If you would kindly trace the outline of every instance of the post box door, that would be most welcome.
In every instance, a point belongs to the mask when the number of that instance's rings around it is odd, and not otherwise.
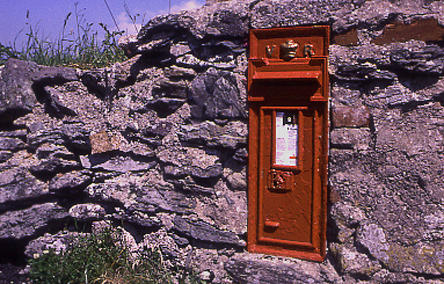
[[[305,246],[311,247],[312,239],[311,225],[312,221],[312,206],[313,146],[313,111],[305,107],[274,107],[261,107],[260,114],[261,131],[260,136],[260,167],[259,194],[258,241],[264,243]]]
[[[257,172],[256,184],[257,188],[257,195],[248,201],[256,203],[253,207],[257,212],[256,218],[251,218],[249,226],[255,231],[249,232],[249,250],[255,252],[266,253],[289,256],[319,261],[323,260],[325,253],[325,181],[321,178],[326,164],[322,164],[325,145],[325,132],[326,114],[323,107],[308,101],[302,101],[283,100],[277,97],[275,101],[271,100],[268,105],[259,106],[257,112],[250,113],[253,118],[257,114],[257,134],[258,142],[257,147],[256,166],[250,165],[250,171]],[[276,85],[273,93],[286,94],[285,90]],[[253,130],[249,135],[256,135]],[[250,183],[255,184],[253,177]],[[264,88],[265,92],[271,89]]]

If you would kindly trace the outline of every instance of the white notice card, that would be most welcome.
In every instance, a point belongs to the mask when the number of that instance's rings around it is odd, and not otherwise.
[[[283,112],[276,112],[276,124],[275,158],[275,165],[293,166],[297,166],[298,145],[298,125],[296,120],[295,122],[296,117],[292,114],[290,115]]]

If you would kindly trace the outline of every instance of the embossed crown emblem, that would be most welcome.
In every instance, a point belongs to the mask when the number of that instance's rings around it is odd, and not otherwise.
[[[281,50],[281,58],[284,60],[288,61],[296,57],[297,50],[299,46],[300,45],[292,40],[287,40],[285,43],[281,44],[280,48]]]

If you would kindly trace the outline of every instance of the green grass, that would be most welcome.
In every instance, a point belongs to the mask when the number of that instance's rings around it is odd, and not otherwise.
[[[94,24],[86,21],[84,15],[77,11],[77,5],[75,5],[75,10],[74,14],[71,12],[66,15],[60,34],[56,40],[48,40],[40,30],[38,26],[33,26],[29,24],[29,10],[26,16],[25,40],[21,48],[17,47],[15,42],[7,45],[0,43],[0,64],[2,64],[9,58],[15,58],[24,60],[33,61],[41,65],[54,66],[76,66],[81,68],[100,67],[108,66],[116,62],[122,61],[126,59],[124,52],[117,44],[117,38],[123,34],[123,31],[111,31],[107,26],[102,23]],[[67,31],[68,23],[74,20],[74,29]],[[99,38],[99,32],[98,28],[103,31],[105,37]]]
[[[178,278],[179,283],[201,283],[194,275],[184,271],[174,271],[168,270],[162,260],[161,254],[148,248],[134,257],[122,241],[122,235],[116,231],[106,230],[98,234],[91,234],[86,237],[82,237],[73,241],[66,250],[57,255],[54,251],[49,251],[35,258],[30,260],[30,278],[33,283],[61,284],[94,283],[108,284],[169,283],[176,283],[174,275]]]

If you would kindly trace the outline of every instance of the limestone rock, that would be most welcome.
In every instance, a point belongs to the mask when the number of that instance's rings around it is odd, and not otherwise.
[[[190,238],[194,240],[207,242],[219,244],[227,244],[231,245],[240,246],[241,244],[235,233],[230,232],[226,231],[221,231],[204,222],[199,220],[195,221],[177,216],[173,219],[174,226],[174,230],[185,237]]]
[[[204,122],[196,125],[185,125],[181,128],[181,132],[178,133],[181,140],[202,145],[206,145],[210,147],[219,147],[231,149],[235,149],[242,145],[247,145],[247,131],[245,123],[235,122],[230,122],[224,126],[219,126],[213,122]]]
[[[0,163],[2,163],[6,161],[13,156],[13,153],[8,151],[0,151]]]
[[[245,164],[247,162],[248,156],[248,152],[246,148],[246,147],[244,148],[240,148],[236,150],[233,156],[233,159],[238,162],[242,164]]]
[[[157,162],[143,156],[135,155],[132,153],[126,153],[118,151],[114,151],[116,152],[98,154],[85,156],[80,156],[81,162],[83,167],[88,169],[104,171],[108,171],[124,173],[129,171],[134,172],[145,171],[150,169],[154,167],[157,163]]]
[[[361,245],[367,249],[372,256],[385,262],[387,262],[389,257],[388,254],[389,249],[389,245],[386,238],[384,230],[375,224],[367,224],[362,226],[359,231],[357,237],[357,242]]]
[[[144,229],[156,229],[162,226],[161,222],[158,218],[154,217],[150,217],[149,218],[147,214],[140,213],[139,211],[133,211],[130,213],[122,214],[118,214],[116,213],[112,216],[114,220],[128,224],[135,225]]]
[[[366,217],[364,212],[360,209],[349,204],[341,202],[338,202],[331,207],[331,212],[336,216],[335,218],[337,222],[342,224],[350,228],[354,228],[361,223],[366,220]]]
[[[197,74],[193,69],[186,68],[180,67],[174,65],[170,67],[164,69],[164,75],[172,81],[169,81],[165,82],[167,86],[173,82],[173,86],[178,86],[181,90],[184,86],[185,82],[176,80],[185,79],[189,80],[194,78]],[[162,84],[159,85],[162,86]]]
[[[379,70],[376,65],[371,64],[361,65],[350,65],[338,65],[336,73],[335,71],[335,76],[340,80],[360,82],[367,83],[372,81],[376,81],[376,80],[380,82],[384,81],[391,82],[395,80],[396,76],[394,73],[386,70]]]
[[[188,94],[188,82],[182,81],[173,81],[166,78],[165,79],[157,81],[155,86],[152,91],[153,97],[158,98],[164,97],[175,98],[183,98],[181,99],[187,98]],[[190,71],[186,68],[174,67],[167,70],[166,75],[173,79],[180,78],[192,78],[196,75]]]
[[[246,177],[244,174],[240,173],[234,173],[227,177],[227,181],[230,188],[234,190],[239,190],[246,191],[247,189]]]
[[[339,261],[338,265],[341,273],[345,273],[354,275],[358,277],[363,277],[371,279],[374,274],[381,269],[381,265],[376,261],[372,260],[366,255],[360,253],[353,249],[350,249],[345,246],[335,245],[337,244],[333,244],[330,248],[335,256]]]
[[[69,124],[67,123],[62,126],[62,136],[67,146],[68,147],[80,153],[89,153],[91,150],[91,145],[89,137],[89,131],[83,124],[79,123],[71,123]]]
[[[126,55],[129,57],[133,56],[136,52],[135,53],[137,46],[136,48],[137,37],[134,35],[127,35],[119,37],[118,42],[119,47],[123,49],[124,50]]]
[[[158,139],[163,139],[171,130],[173,126],[171,123],[165,122],[160,122],[158,124],[143,128],[141,132],[146,136]]]
[[[163,166],[166,177],[171,178],[182,178],[186,176],[190,176],[197,179],[208,180],[217,180],[222,174],[222,166],[216,155],[211,155],[200,149],[187,147],[178,147],[176,148],[166,148],[159,152],[157,156]]]
[[[84,204],[77,204],[73,206],[69,209],[69,214],[72,218],[83,221],[88,221],[100,219],[104,217],[106,213],[105,209],[101,206],[97,204],[86,203]]]
[[[11,120],[17,117],[32,111],[32,108],[36,105],[37,101],[32,89],[32,83],[30,79],[31,74],[38,68],[37,64],[14,59],[9,59],[5,64],[5,66],[1,73],[0,88],[0,116],[3,119]]]
[[[99,98],[104,99],[112,96],[116,89],[112,86],[115,85],[110,81],[112,80],[109,75],[110,71],[105,68],[103,69],[99,69],[88,71],[83,72],[80,78],[82,82],[92,93],[96,94]]]
[[[37,148],[35,152],[35,156],[40,160],[56,159],[75,160],[76,158],[77,157],[64,146],[62,145],[56,145],[48,143],[43,143],[45,144],[42,144]]]
[[[25,199],[42,197],[49,193],[48,188],[46,184],[38,180],[33,176],[24,168],[18,167],[0,171],[0,176],[0,204],[19,201]],[[3,207],[0,205],[0,209]]]
[[[73,171],[66,173],[57,175],[51,179],[49,183],[49,187],[50,191],[62,194],[63,193],[67,193],[76,194],[78,190],[84,189],[87,185],[91,183],[92,179],[89,172],[85,171]]]
[[[7,249],[0,262],[11,261],[12,253],[22,255],[24,243],[29,242],[27,256],[44,249],[37,242],[59,246],[64,234],[48,235],[61,229],[66,217],[87,223],[122,223],[140,243],[160,250],[168,266],[191,268],[207,280],[217,283],[351,283],[359,282],[392,283],[438,283],[442,275],[443,203],[442,155],[443,151],[443,49],[438,42],[444,30],[444,2],[424,0],[339,0],[319,1],[231,0],[209,4],[199,9],[152,18],[136,38],[128,38],[122,44],[131,59],[105,68],[81,71],[63,67],[45,67],[11,58],[0,69],[0,224],[0,238]],[[329,69],[332,103],[328,182],[330,204],[328,208],[328,253],[322,264],[281,257],[246,254],[244,240],[247,229],[247,104],[248,28],[330,24],[333,43],[329,48]]]
[[[228,1],[219,5],[205,6],[199,10],[191,11],[183,11],[178,14],[163,15],[152,19],[148,24],[143,27],[139,33],[138,37],[140,45],[153,41],[161,36],[167,41],[175,37],[183,39],[187,34],[187,30],[194,37],[201,40],[207,34],[215,36],[245,37],[248,33],[248,1]]]
[[[38,70],[32,73],[31,78],[32,81],[38,83],[38,84],[49,85],[59,84],[70,81],[75,81],[79,79],[76,70],[72,68],[67,67],[51,66],[39,66]]]
[[[154,212],[163,211],[181,213],[190,213],[195,206],[195,202],[191,199],[187,197],[179,192],[171,191],[166,191],[148,190],[144,189],[144,194],[139,196],[137,199],[138,205],[133,208],[143,212],[154,213]]]
[[[332,118],[334,127],[368,127],[370,122],[370,113],[367,107],[363,106],[359,107],[352,107],[340,105],[335,105],[333,109],[333,116]]]
[[[437,241],[430,244],[418,243],[412,246],[402,246],[395,243],[391,243],[387,240],[384,232],[381,228],[374,224],[367,224],[358,229],[357,242],[369,251],[370,254],[377,259],[385,264],[391,271],[406,272],[412,272],[416,273],[437,275],[442,274],[442,260],[441,256],[444,245],[442,241]]]
[[[25,148],[25,145],[21,139],[14,138],[0,137],[0,150],[7,151],[15,152],[17,151]]]
[[[50,125],[46,125],[40,122],[36,122],[31,124],[28,128],[29,128],[29,134],[27,135],[27,139],[26,143],[34,150],[38,148],[42,144],[48,143],[55,145],[62,145],[64,141],[63,136],[63,132],[59,128],[55,127],[51,127]]]
[[[239,87],[235,76],[230,73],[222,71],[218,71],[211,67],[208,71],[198,76],[192,81],[191,98],[193,102],[191,115],[196,118],[201,118],[206,117],[210,119],[223,118],[228,118],[232,119],[239,118],[246,118],[246,112],[245,108],[242,104]]]
[[[181,190],[194,194],[212,194],[216,191],[213,187],[203,186],[195,183],[195,181],[189,176],[187,176],[182,179],[178,179],[170,180],[171,183]]]
[[[33,107],[37,104],[37,95],[34,91],[40,92],[47,85],[61,84],[65,82],[78,80],[76,71],[72,68],[39,66],[35,63],[27,62],[15,59],[10,59],[5,63],[5,68],[2,72],[2,78],[0,86],[0,116],[10,119],[18,117],[31,111]]]
[[[68,215],[64,208],[54,203],[44,203],[35,205],[29,208],[17,211],[10,211],[0,215],[0,222],[2,225],[0,228],[0,239],[22,239],[26,237],[30,237],[44,229],[49,229],[52,223],[61,221],[67,217]]]
[[[105,131],[100,131],[102,132],[92,133],[89,137],[89,138],[91,146],[91,153],[94,154],[103,153],[119,149],[118,141],[115,139]]]
[[[312,24],[322,22],[328,22],[328,18],[333,17],[336,19],[340,19],[347,14],[346,13],[354,8],[352,1],[347,0],[323,1],[317,1],[313,0],[302,2],[297,2],[289,0],[281,1],[277,4],[273,0],[261,1],[255,3],[250,12],[251,14],[251,26],[254,28],[265,28],[289,26],[294,26]],[[343,27],[335,22],[334,31]]]
[[[80,168],[80,163],[76,161],[62,159],[56,158],[52,158],[48,159],[44,159],[39,162],[39,164],[30,167],[30,172],[34,175],[40,178],[47,179],[45,178],[51,177],[59,173],[77,169]]]
[[[179,167],[168,165],[164,167],[165,176],[178,178],[187,176],[188,175],[200,179],[215,179],[219,178],[222,174],[222,168],[220,164],[215,164],[217,165],[206,167],[207,168],[196,167],[190,166],[192,167]]]
[[[413,50],[403,49],[394,51],[391,55],[390,58],[394,67],[402,71],[410,72],[414,74],[442,75],[444,71],[444,48],[435,45],[431,45],[423,48],[422,50]]]
[[[151,214],[162,211],[180,213],[191,213],[196,205],[195,201],[189,196],[179,191],[175,191],[173,185],[164,181],[158,172],[151,171],[146,180],[137,190],[137,204],[133,206],[133,209]]]
[[[135,182],[127,180],[122,176],[113,178],[107,180],[101,183],[93,183],[87,186],[85,190],[91,198],[94,198],[94,200],[111,202],[125,206],[123,207],[128,207],[134,203],[135,195],[133,188]]]
[[[421,242],[413,246],[403,246],[396,244],[391,244],[389,252],[389,260],[385,264],[389,270],[398,272],[409,273],[414,273],[432,275],[440,276],[443,272],[442,265],[443,265],[442,254],[444,246],[444,242],[442,240],[429,243]]]
[[[365,151],[370,149],[372,140],[371,137],[371,133],[369,129],[364,128],[362,129],[335,129],[331,131],[330,138],[332,148],[349,149],[355,149],[358,151]]]
[[[17,129],[19,130],[5,131],[1,131],[0,133],[0,137],[6,137],[15,138],[26,139],[27,131],[24,129]]]
[[[185,103],[184,99],[171,98],[167,98],[161,97],[163,98],[158,98],[151,101],[147,102],[146,106],[151,109],[155,110],[157,113],[159,117],[165,117],[171,114],[178,109]]]
[[[211,196],[204,195],[198,197],[196,204],[195,212],[199,212],[199,215],[202,220],[209,222],[214,226],[222,230],[230,231],[240,235],[246,234],[247,230],[247,220],[248,210],[246,201],[247,201],[246,191],[231,191],[227,189],[225,184],[220,180],[214,187],[214,194]],[[230,215],[226,213],[230,211]]]
[[[291,263],[286,263],[282,261],[277,262],[272,260],[262,259],[258,256],[251,254],[236,254],[225,264],[225,268],[235,283],[323,283],[324,280],[320,272],[319,264],[308,262],[295,261]]]

